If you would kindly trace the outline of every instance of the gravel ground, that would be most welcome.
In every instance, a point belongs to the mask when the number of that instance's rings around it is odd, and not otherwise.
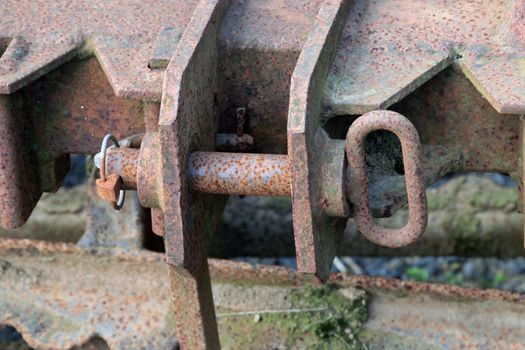
[[[393,258],[371,257],[338,257],[334,263],[333,271],[351,274],[365,275],[395,278],[425,282],[453,284],[481,288],[494,288],[517,292],[525,292],[525,257],[505,259],[487,258],[467,258],[450,256],[452,257],[397,257]],[[271,265],[285,266],[296,269],[296,262],[294,257],[274,258],[260,258],[240,257],[235,260]]]

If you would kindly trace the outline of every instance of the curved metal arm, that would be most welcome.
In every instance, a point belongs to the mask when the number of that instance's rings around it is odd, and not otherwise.
[[[354,218],[357,228],[366,238],[375,243],[383,246],[392,248],[406,246],[419,238],[426,228],[428,217],[426,193],[422,175],[421,154],[421,146],[416,128],[408,119],[396,112],[384,110],[368,112],[360,117],[350,126],[346,138],[346,155],[350,170],[350,185],[348,189],[348,196],[354,206]],[[409,210],[409,217],[408,222],[404,227],[397,229],[388,229],[376,226],[372,221],[368,191],[368,178],[364,142],[366,135],[375,130],[387,130],[393,132],[401,141]]]

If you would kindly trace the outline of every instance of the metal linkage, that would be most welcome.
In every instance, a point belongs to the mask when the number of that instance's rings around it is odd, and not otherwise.
[[[417,131],[410,121],[398,113],[390,111],[372,111],[358,118],[349,128],[346,139],[346,153],[350,170],[348,191],[351,202],[355,204],[354,219],[357,227],[362,234],[373,242],[386,247],[402,247],[414,242],[422,235],[426,228],[428,216],[425,184],[423,180],[423,170],[421,162],[421,145]],[[409,209],[409,221],[402,229],[386,229],[377,227],[373,222],[371,213],[368,186],[368,178],[364,144],[365,138],[369,133],[378,130],[389,130],[398,136],[401,142]]]
[[[213,194],[261,195],[266,196],[290,196],[290,178],[288,158],[286,155],[256,154],[213,152],[192,152],[188,165],[188,173],[192,189],[199,192]],[[138,149],[124,148],[110,148],[107,152],[105,164],[108,172],[121,178],[126,189],[137,190],[137,184],[143,182],[137,175],[148,171],[147,169],[138,170],[140,153]]]
[[[425,189],[421,164],[421,146],[415,126],[404,117],[397,113],[389,111],[374,111],[360,117],[353,123],[348,132],[346,142],[346,156],[348,160],[348,169],[344,169],[344,158],[336,157],[323,168],[315,170],[321,179],[318,183],[322,193],[313,193],[318,198],[325,198],[322,203],[337,203],[339,198],[346,202],[345,193],[354,207],[354,214],[358,227],[365,236],[375,242],[385,246],[398,247],[411,243],[421,235],[426,227],[427,211]],[[289,159],[288,155],[229,153],[196,151],[189,154],[187,168],[182,170],[191,189],[187,195],[202,200],[201,194],[228,194],[253,195],[290,196],[292,188]],[[392,230],[380,229],[372,224],[368,192],[367,167],[365,162],[364,137],[373,130],[388,130],[394,132],[400,139],[403,149],[403,155],[410,213],[408,224],[403,229]],[[184,328],[182,339],[183,343],[213,348],[219,345],[213,315],[205,314],[206,310],[214,310],[209,289],[208,274],[207,264],[201,261],[189,274],[175,264],[170,270],[172,288],[177,291],[174,295],[177,314],[192,325]],[[114,175],[129,185],[135,183],[153,183],[153,189],[147,189],[145,193],[156,193],[155,182],[142,181],[138,174],[146,174],[145,178],[158,178],[158,168],[143,168],[140,164],[151,164],[138,159],[142,156],[149,159],[152,152],[145,149],[149,147],[156,149],[150,141],[158,138],[147,135],[140,151],[134,149],[120,150],[116,147],[107,151],[115,152],[116,156],[102,157],[101,167],[113,170]],[[154,208],[151,214],[155,232],[165,236],[168,232],[165,217],[158,208]],[[343,141],[335,141],[329,142],[325,140],[326,155],[338,150]],[[326,191],[326,187],[334,189],[334,184],[348,184],[341,199],[338,191]],[[183,298],[186,293],[196,296],[198,304],[191,308]],[[193,225],[202,225],[207,224],[201,219],[193,217]],[[330,210],[315,214],[329,216]],[[319,243],[314,243],[313,248],[318,249]]]
[[[402,247],[414,242],[425,230],[427,219],[427,210],[425,186],[421,161],[421,146],[417,132],[413,124],[400,114],[390,111],[373,111],[360,117],[350,126],[346,140],[346,157],[348,161],[347,168],[339,172],[332,170],[341,168],[342,159],[335,159],[318,171],[320,178],[331,176],[339,177],[326,182],[345,184],[346,197],[342,199],[351,203],[353,207],[353,215],[360,232],[373,242],[388,247]],[[190,153],[187,172],[191,187],[194,191],[211,194],[259,195],[267,196],[291,196],[291,183],[289,159],[287,155],[232,153],[218,152],[197,152]],[[387,230],[376,227],[372,222],[368,189],[367,169],[364,150],[364,140],[367,134],[377,130],[386,130],[394,132],[399,138],[403,147],[403,156],[405,171],[405,181],[407,185],[408,203],[410,210],[409,221],[404,228],[397,230]],[[115,176],[122,180],[127,189],[137,189],[137,184],[142,182],[138,174],[150,173],[155,178],[155,169],[136,169],[142,164],[139,160],[141,153],[138,149],[109,148],[105,157],[104,153],[99,167],[106,168]],[[337,192],[332,193],[326,192],[322,194],[325,201],[334,203],[340,200]],[[344,141],[333,141],[327,148],[337,148]],[[327,211],[329,216],[341,216],[340,214]],[[155,222],[161,220],[159,214],[155,214]],[[143,156],[151,153],[142,151]]]

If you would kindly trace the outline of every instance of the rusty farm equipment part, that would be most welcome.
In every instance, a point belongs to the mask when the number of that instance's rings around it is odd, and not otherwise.
[[[95,154],[101,176],[96,182],[98,193],[118,210],[124,206],[125,191],[136,190],[141,207],[151,209],[152,230],[163,237],[178,339],[184,349],[219,348],[219,336],[207,255],[208,241],[215,231],[228,195],[291,196],[295,246],[299,275],[287,275],[288,280],[317,285],[335,278],[329,274],[346,221],[352,217],[363,236],[384,247],[405,247],[423,234],[427,223],[426,188],[447,173],[457,171],[502,172],[516,180],[520,193],[523,188],[523,116],[525,109],[525,4],[523,0],[457,2],[397,0],[393,1],[299,0],[230,1],[226,0],[105,2],[84,0],[44,2],[7,0],[0,10],[0,225],[5,228],[19,227],[26,221],[42,193],[56,191],[67,171],[69,153]],[[15,251],[24,256],[24,247],[38,254],[86,254],[71,246],[36,249],[30,244],[7,241],[0,247],[7,256]],[[402,228],[388,230],[375,225],[373,217],[387,217],[408,202],[409,222]],[[75,345],[55,335],[34,341],[35,346],[49,348]],[[517,296],[499,296],[486,299],[519,303]],[[365,279],[356,283],[377,290],[383,286]],[[271,273],[282,270],[269,269],[252,275],[268,280]],[[94,334],[85,330],[76,332],[77,342]],[[132,257],[147,262],[150,253],[136,252]],[[28,328],[27,323],[11,314],[15,324]],[[77,308],[88,312],[95,299]],[[100,257],[117,265],[119,258]],[[82,261],[97,261],[97,254]],[[15,255],[8,263],[19,262]],[[225,270],[236,270],[235,263]]]

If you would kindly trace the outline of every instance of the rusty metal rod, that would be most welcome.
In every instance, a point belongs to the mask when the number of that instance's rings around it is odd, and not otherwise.
[[[287,155],[259,154],[208,152],[193,152],[190,157],[189,166],[189,172],[193,189],[205,193],[251,195],[282,196],[291,196],[289,163]]]
[[[212,152],[193,152],[190,157],[189,164],[189,171],[192,189],[205,193],[249,195],[287,196],[291,194],[288,155],[256,154]],[[106,167],[108,174],[113,173],[117,174],[122,178],[124,189],[137,189],[137,172],[139,153],[139,149],[121,148],[109,148],[106,154]]]
[[[107,174],[117,174],[122,178],[123,190],[137,190],[137,170],[139,155],[139,149],[125,148],[109,148],[106,152],[106,160],[105,165]]]

